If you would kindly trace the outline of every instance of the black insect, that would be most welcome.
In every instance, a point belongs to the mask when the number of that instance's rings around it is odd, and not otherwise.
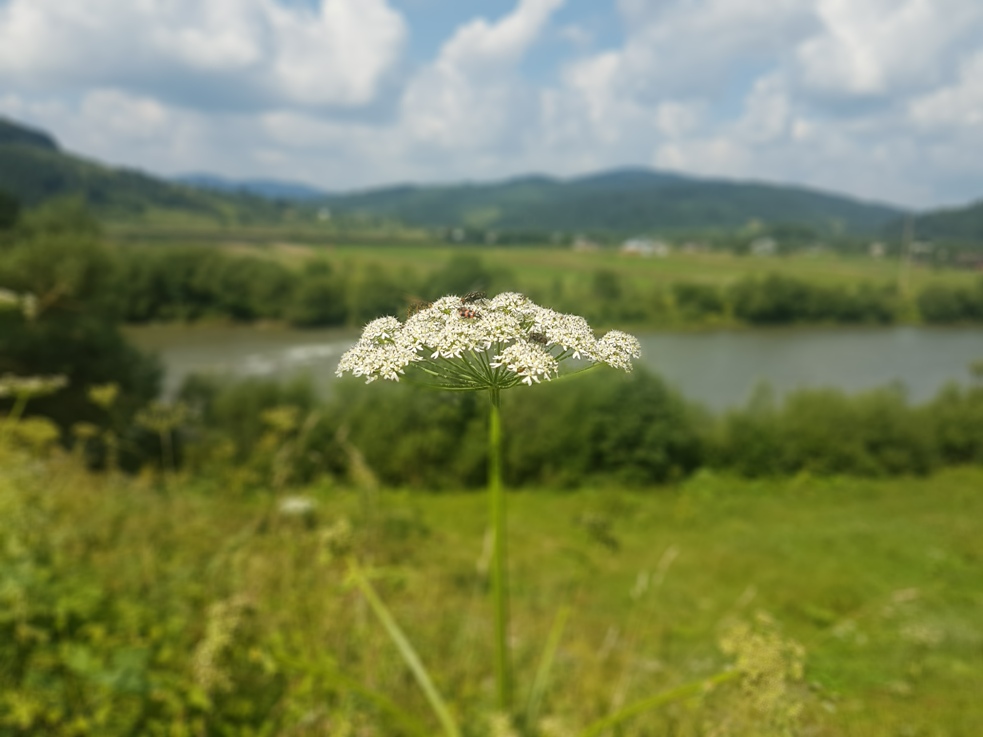
[[[485,298],[486,296],[485,292],[477,291],[473,291],[468,293],[461,297],[461,304],[472,304],[476,302]]]
[[[547,345],[549,342],[548,338],[543,333],[537,332],[531,332],[528,336],[531,341],[543,345]]]

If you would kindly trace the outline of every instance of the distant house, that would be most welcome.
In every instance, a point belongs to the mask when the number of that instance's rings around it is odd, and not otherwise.
[[[326,221],[331,219],[331,213],[330,209],[325,207],[326,208],[320,208],[317,213],[318,220],[322,221]]]
[[[635,255],[645,257],[655,256],[661,258],[667,257],[671,251],[671,247],[663,241],[640,237],[634,237],[623,242],[620,248],[620,253],[628,255]]]
[[[709,249],[704,243],[690,241],[684,244],[681,249],[682,252],[689,255],[703,253],[707,252]]]
[[[886,245],[882,242],[872,242],[869,246],[869,254],[871,258],[880,259],[886,255]]]
[[[753,256],[766,257],[776,255],[778,248],[778,243],[774,238],[768,237],[760,237],[753,240],[750,244],[749,251]]]

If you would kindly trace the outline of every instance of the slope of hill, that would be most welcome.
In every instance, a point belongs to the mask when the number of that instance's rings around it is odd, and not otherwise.
[[[253,198],[247,203],[237,198],[170,183],[139,171],[109,167],[62,151],[52,136],[0,118],[0,189],[11,194],[25,206],[33,206],[50,199],[62,196],[79,196],[98,214],[112,218],[138,219],[150,213],[188,217],[221,223],[239,219],[243,215],[275,214],[276,206],[270,202]]]
[[[468,184],[433,186],[399,186],[329,197],[330,206],[341,211],[356,211],[392,218],[419,226],[467,226],[504,229],[615,230],[669,229],[713,227],[740,227],[755,219],[767,223],[800,223],[824,232],[877,230],[901,214],[898,208],[794,186],[694,178],[676,174],[640,169],[624,169],[564,181],[545,177],[528,177],[487,184]]]
[[[983,200],[962,207],[938,209],[926,212],[917,216],[914,221],[915,236],[920,239],[927,238],[939,240],[947,240],[983,243]],[[895,230],[901,226],[895,225]]]
[[[16,124],[11,121],[0,118],[0,146],[9,145],[22,145],[54,151],[58,151],[58,145],[54,138],[42,131]]]

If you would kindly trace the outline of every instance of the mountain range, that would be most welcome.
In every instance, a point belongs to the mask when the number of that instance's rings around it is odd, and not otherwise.
[[[169,180],[136,170],[110,167],[63,150],[52,135],[0,117],[0,187],[28,207],[57,196],[81,196],[96,213],[108,219],[137,218],[165,213],[229,224],[282,217],[287,202],[328,208],[334,213],[358,213],[424,227],[457,227],[504,230],[619,231],[623,232],[742,227],[751,222],[804,225],[822,233],[897,233],[904,212],[901,208],[794,185],[706,178],[640,168],[626,168],[566,179],[531,175],[497,182],[436,185],[407,184],[343,193],[329,193],[307,184],[266,179],[232,180],[208,174],[189,174]],[[983,201],[971,205],[922,213],[917,216],[918,236],[983,241]]]
[[[507,230],[606,230],[629,231],[657,229],[724,228],[742,227],[750,222],[806,224],[822,232],[873,231],[901,215],[901,209],[887,205],[867,202],[796,186],[697,178],[675,173],[628,168],[562,180],[544,176],[523,177],[497,182],[426,186],[406,185],[331,196],[325,199],[335,210],[363,212],[421,226],[466,226]]]

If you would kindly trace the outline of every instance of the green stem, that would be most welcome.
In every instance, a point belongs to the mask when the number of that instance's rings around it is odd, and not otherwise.
[[[492,593],[495,623],[496,675],[498,708],[502,713],[512,715],[512,690],[510,657],[508,640],[509,630],[509,589],[508,584],[506,499],[502,483],[500,391],[496,386],[490,389],[490,406],[488,479],[493,540],[492,567]]]

